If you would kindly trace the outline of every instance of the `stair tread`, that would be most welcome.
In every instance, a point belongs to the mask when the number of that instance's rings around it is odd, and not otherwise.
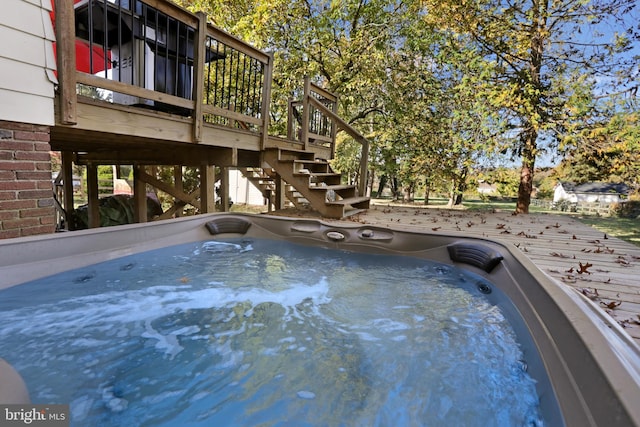
[[[348,198],[332,201],[327,201],[326,204],[329,205],[347,205],[364,202],[370,200],[370,199],[371,198],[362,196],[363,197],[354,197]]]
[[[333,191],[347,189],[352,189],[357,188],[353,185],[333,185],[319,186],[315,185],[317,186],[309,186],[310,191],[311,190],[335,190]]]
[[[294,177],[295,176],[317,176],[321,177],[336,176],[341,176],[341,174],[340,173],[330,172],[316,172],[310,171],[308,172],[293,172]]]
[[[323,165],[328,165],[329,163],[325,160],[321,160],[317,159],[315,160],[290,160],[284,159],[286,160],[281,160],[282,163],[286,163],[291,162],[295,164],[304,164]]]

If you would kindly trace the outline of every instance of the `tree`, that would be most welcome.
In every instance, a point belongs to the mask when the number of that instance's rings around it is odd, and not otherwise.
[[[579,183],[591,181],[624,182],[636,188],[640,188],[640,112],[635,110],[630,112],[619,112],[603,118],[582,132],[570,152],[563,162],[564,178]]]
[[[484,72],[468,76],[468,83],[475,88],[477,96],[485,100],[494,110],[489,126],[494,128],[495,142],[504,141],[505,147],[522,160],[516,213],[527,213],[529,208],[536,158],[544,148],[555,149],[567,134],[576,128],[567,126],[572,120],[581,121],[575,112],[580,112],[585,100],[574,95],[583,93],[580,76],[587,76],[592,83],[597,76],[604,76],[612,83],[623,83],[617,77],[635,75],[628,67],[633,66],[626,60],[616,60],[616,55],[629,50],[639,36],[629,24],[624,31],[606,37],[598,33],[606,23],[622,25],[625,18],[634,24],[635,0],[612,0],[590,1],[564,0],[479,0],[475,1],[443,0],[422,0],[421,4],[426,8],[425,20],[453,38],[465,41],[475,48],[474,57],[485,62]],[[586,34],[589,27],[597,33]],[[598,90],[604,91],[608,88],[601,85]],[[583,104],[574,104],[579,99]]]

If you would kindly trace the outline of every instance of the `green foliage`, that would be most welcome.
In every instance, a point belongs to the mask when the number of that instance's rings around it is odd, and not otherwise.
[[[624,182],[636,188],[640,188],[640,111],[618,113],[609,117],[605,117],[582,130],[576,139],[575,145],[563,162],[563,179],[569,180],[579,183],[591,181],[618,182]]]
[[[464,1],[454,0],[347,0],[337,1],[315,0],[175,0],[192,10],[204,10],[219,26],[262,49],[274,52],[275,62],[270,132],[284,135],[287,99],[298,98],[303,76],[310,75],[315,82],[339,95],[339,114],[371,141],[370,168],[376,175],[397,181],[409,196],[422,187],[449,192],[452,200],[464,192],[471,172],[479,161],[497,153],[521,159],[522,167],[517,180],[502,178],[501,190],[506,194],[519,193],[517,211],[527,212],[537,158],[544,152],[570,153],[570,167],[586,178],[606,168],[625,181],[638,176],[638,146],[637,111],[624,106],[606,110],[600,106],[614,84],[633,87],[629,80],[637,76],[637,64],[629,57],[618,56],[631,48],[639,36],[631,30],[637,19],[634,0],[560,1],[515,0],[510,2],[491,0]],[[333,165],[353,178],[360,154],[351,140],[342,139]],[[619,30],[610,40],[599,34],[603,28],[614,24]]]

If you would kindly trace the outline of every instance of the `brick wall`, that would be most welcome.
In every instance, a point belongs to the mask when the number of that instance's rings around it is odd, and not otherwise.
[[[49,126],[36,125],[4,121],[0,121],[0,239],[50,233],[55,232],[55,216],[52,191],[50,149],[49,140]]]

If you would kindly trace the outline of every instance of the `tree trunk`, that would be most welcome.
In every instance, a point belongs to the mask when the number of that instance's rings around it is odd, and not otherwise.
[[[466,189],[467,184],[466,180],[468,169],[465,169],[461,171],[460,175],[453,179],[451,192],[449,204],[451,206],[457,206],[462,204],[463,198],[463,194]]]
[[[388,179],[387,175],[381,175],[379,181],[377,192],[377,196],[378,198],[381,197],[388,180]]]
[[[429,204],[430,189],[430,185],[429,178],[425,178],[425,187],[424,204],[427,205]]]
[[[397,177],[393,176],[391,180],[391,189],[393,196],[393,200],[399,200],[401,195],[400,191]]]
[[[413,191],[414,185],[410,184],[403,187],[403,201],[406,202],[413,202]]]
[[[523,135],[525,139],[522,154],[522,163],[519,187],[518,192],[518,196],[515,213],[519,214],[521,213],[528,214],[531,199],[531,195],[533,188],[533,181],[536,153],[537,133],[535,130],[530,130]]]
[[[539,94],[543,92],[541,77],[544,47],[544,42],[547,36],[547,13],[549,6],[549,0],[533,0],[533,13],[531,31],[531,44],[529,70],[531,83],[535,89],[533,97],[529,102],[534,113],[526,119],[526,126],[522,136],[522,150],[521,154],[522,164],[517,203],[515,213],[529,213],[529,208],[533,186],[533,177],[537,153],[538,123],[544,116],[542,105],[542,100]]]

